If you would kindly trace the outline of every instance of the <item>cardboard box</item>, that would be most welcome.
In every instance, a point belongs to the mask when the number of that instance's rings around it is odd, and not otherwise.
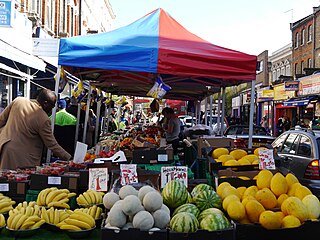
[[[46,188],[55,187],[59,188],[60,189],[64,189],[64,188],[68,189],[72,192],[78,192],[78,190],[79,176],[51,176],[39,174],[31,174],[30,185],[30,189],[35,190],[41,190]]]
[[[214,149],[220,147],[222,147],[230,149],[234,148],[234,140],[230,138],[225,137],[211,136],[202,136],[204,137],[199,137],[197,141],[198,151],[198,157],[202,157],[203,155],[203,149],[205,148],[209,148]],[[206,145],[209,144],[210,146],[210,147]]]
[[[198,230],[197,232],[191,233],[179,233],[171,231],[169,231],[169,236],[168,240],[210,240],[208,239],[217,240],[235,240],[235,231],[234,227],[229,229],[222,230],[216,231],[211,231],[211,232],[204,230]]]
[[[132,163],[135,164],[146,164],[155,163],[157,160],[157,152],[156,148],[136,148],[133,150],[133,154]]]

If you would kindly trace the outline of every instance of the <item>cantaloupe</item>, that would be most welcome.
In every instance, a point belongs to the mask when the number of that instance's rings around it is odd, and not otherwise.
[[[159,209],[152,214],[154,219],[154,226],[159,228],[162,229],[166,227],[169,224],[170,220],[170,214],[169,214],[164,210]]]
[[[103,198],[103,203],[104,205],[107,209],[111,209],[114,204],[118,201],[120,200],[120,199],[119,195],[113,192],[109,192],[105,194]]]
[[[163,204],[163,199],[160,193],[156,191],[151,191],[146,194],[143,199],[143,204],[144,208],[148,211],[153,212],[161,208]]]
[[[123,211],[117,208],[112,208],[108,214],[108,222],[109,222],[111,226],[121,228],[125,225],[127,221],[127,217],[123,212]]]
[[[141,210],[141,203],[138,197],[134,195],[130,195],[124,198],[122,203],[121,206],[122,211],[127,215],[130,216],[134,215]]]
[[[170,215],[170,209],[164,204],[163,203],[160,209],[165,211],[166,212]]]
[[[154,224],[154,219],[152,215],[149,212],[145,211],[140,211],[133,217],[133,221],[132,221],[134,228],[137,228],[141,230],[148,230],[152,228]]]
[[[133,228],[133,226],[132,222],[127,222],[122,228],[122,230],[127,230],[131,228]]]
[[[309,217],[309,219],[318,219],[320,216],[320,203],[318,198],[314,195],[306,195],[302,200],[303,203],[306,207],[308,211]]]
[[[131,195],[135,195],[138,196],[138,192],[133,186],[129,185],[124,185],[126,186],[121,187],[119,191],[119,195],[121,199],[123,199],[127,196]]]
[[[281,211],[286,215],[292,215],[296,217],[302,222],[303,222],[308,219],[309,219],[309,215],[308,210],[307,208],[299,198],[291,196],[284,200],[281,206]]]
[[[141,187],[138,192],[138,196],[141,202],[143,202],[143,199],[146,194],[151,191],[156,191],[154,188],[148,185]]]

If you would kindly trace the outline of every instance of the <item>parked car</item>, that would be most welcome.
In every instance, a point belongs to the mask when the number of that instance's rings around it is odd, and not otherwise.
[[[214,115],[216,116],[212,116],[212,134],[218,134],[219,128],[222,125],[217,123],[218,121],[218,116]],[[224,120],[224,128],[225,130],[228,126],[228,122],[225,117]],[[210,126],[210,115],[208,115],[207,118],[207,125]],[[203,124],[205,124],[204,120],[203,119]]]
[[[300,183],[306,186],[318,197],[320,197],[320,170],[319,166],[320,154],[320,131],[314,131],[297,126],[293,129],[291,129],[283,133],[277,138],[275,140],[272,145],[275,150],[275,159],[279,162],[279,166],[282,171],[287,172],[291,172],[299,179]]]
[[[231,125],[225,130],[224,135],[225,136],[234,139],[234,143],[235,147],[248,147],[249,133],[249,126],[247,125]],[[268,133],[264,127],[254,125],[253,127],[252,146],[255,147],[259,147],[271,145],[275,138]]]

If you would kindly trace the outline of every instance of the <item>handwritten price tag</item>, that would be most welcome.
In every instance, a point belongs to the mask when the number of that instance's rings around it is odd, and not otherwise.
[[[161,188],[163,188],[167,182],[171,181],[172,180],[178,180],[181,182],[187,187],[188,183],[188,168],[185,166],[175,166],[171,167],[162,167],[161,170]]]
[[[274,158],[273,157],[273,150],[271,149],[267,149],[265,150],[259,150],[259,169],[265,169],[274,170],[276,169],[275,164]]]
[[[49,175],[48,180],[48,185],[61,185],[61,177],[50,177]]]
[[[0,185],[0,192],[9,192],[9,183],[3,183],[1,184]]]

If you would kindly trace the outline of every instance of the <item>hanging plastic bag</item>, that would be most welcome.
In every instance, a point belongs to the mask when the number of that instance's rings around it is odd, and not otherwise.
[[[156,79],[156,81],[152,88],[151,88],[147,94],[147,96],[150,96],[156,99],[162,99],[166,93],[170,90],[171,90],[171,87],[165,84],[162,80],[161,76],[158,76]]]

